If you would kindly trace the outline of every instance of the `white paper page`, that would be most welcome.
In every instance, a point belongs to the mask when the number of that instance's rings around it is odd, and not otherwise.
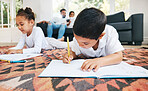
[[[43,55],[41,54],[3,54],[5,55],[0,55],[0,59],[3,60],[15,61],[20,60],[26,59],[38,56]]]
[[[85,60],[75,60],[71,61],[71,62],[70,64],[66,64],[61,61],[63,60],[52,60],[50,64],[45,68],[47,69],[43,69],[45,70],[38,76],[41,77],[89,77],[96,78],[96,76],[93,71],[89,72],[84,72],[80,69],[82,65]]]
[[[139,66],[130,65],[124,62],[121,62],[120,64],[108,66],[101,67],[97,72],[95,72],[99,78],[106,77],[148,77],[148,70],[145,69]]]

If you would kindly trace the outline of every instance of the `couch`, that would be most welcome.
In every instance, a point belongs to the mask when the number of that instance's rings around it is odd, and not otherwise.
[[[73,33],[72,28],[66,28],[64,35],[64,41],[67,41],[67,37],[69,37],[69,41],[72,41],[74,36]],[[35,25],[41,27],[42,31],[43,30],[45,37],[47,37],[47,30],[48,22],[42,21],[40,22]],[[57,40],[58,36],[58,33],[59,29],[55,29],[54,28],[52,37],[56,38]]]
[[[115,27],[119,35],[119,39],[122,44],[127,43],[125,44],[130,44],[141,45],[143,40],[143,15],[142,13],[136,14],[131,15],[126,21],[125,19],[124,12],[120,12],[112,15],[108,15],[107,18],[107,24],[111,25],[112,27],[113,25],[114,29]]]
[[[115,27],[119,35],[119,39],[122,44],[126,44],[125,43],[132,45],[134,44],[137,45],[141,45],[143,40],[143,15],[142,13],[136,14],[131,15],[128,19],[129,20],[125,20],[125,17],[124,12],[120,12],[112,15],[108,15],[107,18],[107,24],[108,24],[114,27],[114,29]],[[65,39],[64,40],[65,42],[68,35],[69,38],[71,42],[73,38],[73,33],[72,28],[66,28],[66,29],[64,36]],[[41,27],[46,37],[47,37],[47,29],[48,23],[46,22],[39,22],[41,23],[37,23],[37,26]],[[58,29],[54,29],[56,30],[53,30],[53,36],[51,37],[57,38],[58,33]]]

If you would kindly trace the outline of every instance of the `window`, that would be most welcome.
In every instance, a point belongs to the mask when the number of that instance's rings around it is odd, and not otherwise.
[[[101,8],[100,3],[103,3],[102,2],[102,0],[101,1],[101,2],[99,1],[101,0],[71,0],[69,3],[69,11],[73,11],[77,14],[76,15],[81,11],[86,8],[93,7],[99,8],[100,9]]]
[[[86,8],[94,7],[102,10],[105,14],[109,14],[109,5],[108,0],[70,0],[69,5],[68,9],[69,7],[69,11],[73,11],[77,14],[76,15],[81,11]]]
[[[23,0],[0,0],[0,28],[6,28],[13,27],[15,24],[15,20],[16,12],[21,8],[22,8],[23,5],[22,4]]]
[[[66,12],[72,11],[76,12],[75,13],[76,16],[81,11],[86,8],[94,7],[102,10],[106,15],[110,14],[110,7],[109,0],[53,0],[53,11],[54,15],[53,15],[54,17],[56,12],[56,14],[60,12],[58,11],[63,8],[64,8],[68,11]]]
[[[10,3],[5,1],[5,2],[1,0],[0,3],[1,3],[0,6],[1,10],[0,11],[1,15],[0,19],[1,17],[0,22],[0,28],[9,28],[10,26]]]
[[[53,9],[54,13],[59,13],[59,10],[63,8],[64,8],[68,11],[66,12],[73,11],[74,11],[76,15],[81,11],[86,8],[93,7],[97,8],[101,10],[107,15],[112,14],[116,12],[124,11],[125,12],[125,16],[128,17],[129,15],[129,6],[130,2],[129,1],[131,0],[52,0],[53,2]]]
[[[125,13],[125,17],[126,19],[130,16],[129,9],[130,4],[130,0],[115,0],[115,12],[118,12],[123,11]]]
[[[65,1],[67,0],[52,0],[53,4],[53,16],[59,16],[60,12],[60,11],[63,7],[64,9],[66,5],[64,4],[66,4]]]
[[[22,8],[23,8],[23,0],[14,0],[16,1],[15,4],[16,2],[15,6],[16,10],[16,15],[18,11],[18,10]]]
[[[94,7],[102,10],[105,14],[109,14],[110,8],[110,6],[108,0],[53,0],[53,9],[54,15],[53,16],[58,13],[59,13],[59,10],[63,8],[64,8],[68,11],[66,12],[73,11],[74,11],[76,15],[81,11],[86,8]]]

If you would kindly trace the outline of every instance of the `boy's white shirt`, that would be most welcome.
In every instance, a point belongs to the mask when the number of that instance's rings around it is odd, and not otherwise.
[[[98,49],[96,50],[95,51],[92,47],[87,49],[80,47],[76,39],[74,37],[73,42],[73,43],[71,47],[72,51],[75,52],[76,55],[82,54],[87,57],[100,57],[109,55],[114,53],[117,52],[124,50],[124,49],[119,40],[118,34],[115,28],[109,25],[106,25],[105,30],[103,31],[105,34],[99,41]]]
[[[22,35],[16,47],[15,47],[9,49],[23,49],[23,53],[24,54],[39,53],[41,52],[41,49],[45,49],[48,45],[48,44],[43,33],[42,29],[39,27],[35,27],[34,25],[32,32],[28,37],[27,34],[22,34]],[[26,43],[27,49],[24,49],[23,48]]]

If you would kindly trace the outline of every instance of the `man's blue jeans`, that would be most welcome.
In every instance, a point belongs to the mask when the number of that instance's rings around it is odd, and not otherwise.
[[[64,24],[56,24],[51,22],[51,24],[48,24],[47,31],[47,35],[48,37],[52,37],[53,31],[53,29],[58,29],[59,27],[58,38],[58,39],[62,38],[65,32],[65,30],[67,26]]]

